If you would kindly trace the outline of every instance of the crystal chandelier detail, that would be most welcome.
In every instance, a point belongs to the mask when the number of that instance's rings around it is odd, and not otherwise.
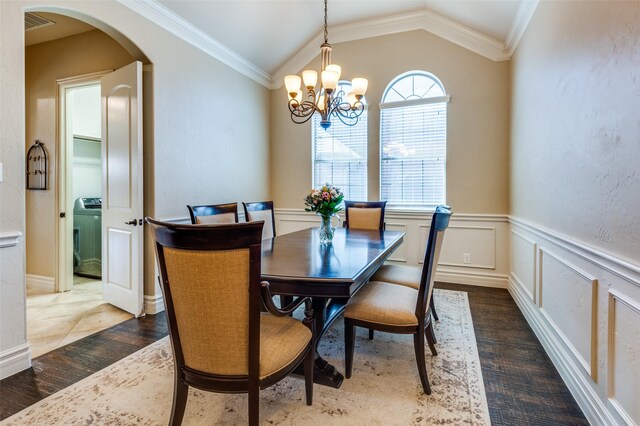
[[[317,93],[315,89],[319,74],[314,70],[306,70],[302,72],[302,78],[297,75],[287,75],[284,79],[285,87],[289,96],[288,106],[291,113],[291,118],[294,123],[301,124],[307,122],[317,111],[321,117],[320,126],[325,129],[329,128],[331,124],[331,116],[336,117],[345,124],[351,126],[356,124],[365,107],[362,100],[368,85],[368,80],[364,78],[353,78],[351,85],[351,92],[347,94],[339,88],[341,69],[339,65],[331,63],[331,46],[328,42],[327,17],[327,0],[324,0],[324,42],[321,46],[321,87]],[[303,81],[306,93],[300,88]]]

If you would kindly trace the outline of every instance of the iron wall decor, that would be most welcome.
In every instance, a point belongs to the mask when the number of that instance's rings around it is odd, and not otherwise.
[[[35,190],[46,190],[48,182],[48,159],[46,150],[43,143],[36,139],[35,142],[30,148],[27,153],[26,162],[26,189]]]

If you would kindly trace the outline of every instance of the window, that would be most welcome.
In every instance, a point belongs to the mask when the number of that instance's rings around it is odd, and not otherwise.
[[[315,189],[328,182],[342,190],[347,200],[367,200],[367,110],[365,109],[354,126],[345,125],[338,118],[332,117],[331,126],[325,130],[320,127],[320,114],[314,114],[312,124],[313,185]],[[345,81],[339,83],[338,90],[343,90],[345,94],[351,92],[351,84]],[[366,103],[364,97],[362,102]]]
[[[380,165],[381,199],[388,201],[389,207],[410,208],[429,208],[445,202],[446,130],[447,103],[449,99],[440,81],[432,74],[421,71],[412,71],[399,76],[391,82],[385,91],[380,105],[381,113],[380,128],[381,150]]]

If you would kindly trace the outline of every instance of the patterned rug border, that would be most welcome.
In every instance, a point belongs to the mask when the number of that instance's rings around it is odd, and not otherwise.
[[[14,420],[31,414],[49,406],[53,406],[57,401],[62,400],[67,396],[86,387],[90,383],[99,383],[113,371],[119,367],[134,362],[150,353],[160,350],[166,343],[170,336],[166,336],[100,370],[28,407],[0,422],[0,425],[11,425]],[[481,399],[480,404],[483,418],[481,424],[491,425],[490,420],[488,406],[479,355],[467,292],[442,289],[434,289],[435,294],[441,293],[443,296],[447,293],[456,294],[463,298],[465,307],[462,317],[465,337],[470,345],[470,354],[478,364],[476,369],[477,375],[476,387]],[[140,373],[146,373],[150,370],[155,369],[153,365],[144,364],[144,367],[140,369]]]

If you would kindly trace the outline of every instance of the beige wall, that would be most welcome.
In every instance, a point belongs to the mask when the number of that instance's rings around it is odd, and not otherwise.
[[[40,10],[69,13],[76,17],[81,17],[123,41],[127,38],[141,50],[153,65],[153,76],[145,75],[145,83],[152,93],[145,92],[145,108],[153,111],[153,120],[145,119],[145,213],[161,218],[186,217],[186,204],[267,198],[269,194],[269,94],[268,90],[115,1],[70,2],[61,0],[2,0],[0,4],[0,67],[2,122],[0,153],[4,168],[3,181],[0,185],[1,222],[0,229],[3,233],[24,231],[25,215],[24,160],[25,144],[24,43],[23,15],[25,7],[36,7]],[[0,248],[0,351],[25,349],[25,290],[24,245],[18,240],[18,246]],[[145,294],[153,297],[156,289],[153,274],[153,252],[147,249],[145,263]],[[28,359],[28,353],[20,352],[20,363]],[[150,134],[153,142],[147,143]]]
[[[508,62],[494,62],[424,31],[414,31],[333,45],[333,62],[342,65],[344,79],[363,76],[369,79],[369,88],[366,95],[369,105],[369,123],[368,187],[369,199],[376,200],[379,196],[379,104],[384,90],[393,78],[406,71],[421,70],[432,72],[441,80],[451,98],[448,108],[447,171],[447,201],[457,213],[508,213],[508,172],[509,90],[510,78]],[[272,126],[271,130],[272,194],[278,208],[303,208],[302,199],[311,186],[311,124],[297,125],[291,122],[286,103],[288,98],[283,87],[271,92]],[[305,68],[319,69],[319,57]]]
[[[27,47],[25,55],[26,81],[26,150],[36,138],[45,143],[50,157],[49,190],[45,191],[26,191],[26,273],[49,277],[55,277],[55,252],[56,248],[55,223],[57,219],[55,208],[55,194],[57,183],[56,115],[57,107],[57,87],[56,80],[89,73],[119,68],[134,61],[130,54],[110,37],[97,30]]]
[[[511,144],[511,214],[615,255],[623,256],[637,264],[640,252],[640,110],[640,8],[638,1],[594,2],[586,4],[573,2],[541,2],[512,61],[513,97]]]

